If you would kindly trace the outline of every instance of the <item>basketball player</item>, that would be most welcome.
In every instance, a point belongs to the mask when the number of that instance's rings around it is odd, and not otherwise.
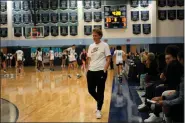
[[[42,60],[42,67],[44,71],[45,65],[44,66],[45,63],[45,57],[46,53],[44,52],[42,52],[43,59]]]
[[[49,56],[50,64],[50,70],[54,71],[54,52],[50,46]]]
[[[43,66],[42,61],[43,57],[42,53],[41,48],[38,48],[37,51],[36,55],[37,63],[37,67],[38,71],[41,71],[41,66]]]
[[[99,29],[93,29],[93,37],[94,43],[89,46],[88,53],[88,58],[89,68],[87,74],[87,78],[88,90],[89,92],[96,101],[97,103],[96,119],[100,119],[102,115],[101,112],[102,107],[104,99],[105,81],[106,83],[107,76],[107,72],[110,62],[110,58],[111,54],[110,52],[109,45],[101,40],[101,39],[103,35],[102,31]]]
[[[125,54],[124,51],[121,50],[121,46],[117,46],[117,48],[114,53],[114,56],[116,56],[116,62],[117,68],[118,72],[117,70],[118,74],[117,72],[118,76],[118,77],[122,77],[122,73],[123,63],[123,58]]]
[[[13,54],[12,53],[8,53],[7,56],[7,64],[11,69],[12,64]]]
[[[75,67],[76,64],[75,63],[76,61],[75,54],[71,53],[70,52],[69,50],[68,57],[68,61],[69,59],[68,64],[68,72],[69,74],[70,72],[70,70],[74,70],[76,66]],[[70,74],[68,76],[70,78],[71,78]]]
[[[6,56],[3,52],[3,49],[1,49],[0,54],[1,65],[4,71],[5,74],[6,72]]]
[[[81,54],[80,53],[80,58],[82,61],[82,65],[81,69],[86,71],[86,66],[87,54],[85,49],[84,48]]]
[[[15,59],[15,67],[16,69],[18,65],[16,56],[15,55],[13,56]]]
[[[71,53],[68,54],[69,60],[69,64],[70,68],[74,69],[76,64],[75,65],[76,60],[75,55]]]
[[[64,68],[66,67],[67,54],[67,51],[66,51],[62,53],[62,63],[61,67]]]
[[[48,63],[49,63],[48,60],[49,57],[47,56],[46,52],[42,52],[43,56],[42,63],[43,71],[45,68],[45,64]]]
[[[75,55],[76,57],[77,53],[75,51],[76,46],[75,45],[71,45],[73,46],[66,49],[69,53],[68,58],[69,56],[69,64],[68,71],[70,74],[70,68],[72,68],[76,70],[77,72],[77,61]],[[77,78],[79,78],[82,76],[77,73],[76,77],[77,75]],[[69,76],[70,78],[70,75]]]
[[[17,67],[18,73],[22,73],[23,62],[23,58],[24,54],[20,47],[19,47],[15,54],[17,61]]]

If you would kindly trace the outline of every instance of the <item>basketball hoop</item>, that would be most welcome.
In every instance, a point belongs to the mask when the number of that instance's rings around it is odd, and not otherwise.
[[[40,36],[40,34],[39,30],[35,27],[33,28],[32,29],[32,38],[36,38]]]
[[[25,35],[26,33],[25,38],[29,39],[34,38],[32,39],[39,38],[43,38],[44,36],[44,26],[35,26],[31,27],[32,26],[28,27],[25,27]]]

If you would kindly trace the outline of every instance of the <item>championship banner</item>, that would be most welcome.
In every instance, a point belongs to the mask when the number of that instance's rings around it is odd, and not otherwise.
[[[55,52],[54,53],[55,58],[59,58],[62,57],[62,49],[60,48],[53,48],[51,49]],[[41,48],[43,55],[45,55],[49,57],[49,53],[50,49],[48,48]],[[36,54],[37,48],[31,48],[31,57],[34,58],[35,58]]]
[[[134,21],[138,21],[139,19],[139,11],[131,11],[131,20]]]

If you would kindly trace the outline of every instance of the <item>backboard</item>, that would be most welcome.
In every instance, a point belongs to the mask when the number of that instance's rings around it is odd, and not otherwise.
[[[44,26],[26,26],[24,29],[24,35],[26,39],[31,39],[40,38],[44,38]]]

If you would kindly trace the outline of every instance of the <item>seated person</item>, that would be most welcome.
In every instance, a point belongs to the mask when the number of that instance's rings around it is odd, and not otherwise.
[[[143,87],[139,90],[143,90],[141,89],[145,88],[146,78],[151,81],[153,81],[157,79],[158,77],[157,78],[158,73],[157,68],[157,63],[155,59],[155,55],[152,53],[148,53],[148,55],[144,56],[146,55],[143,55],[143,59],[141,56],[142,60],[141,58],[142,62],[144,59],[145,65],[145,69],[140,79],[140,86]]]
[[[146,96],[145,103],[139,105],[138,110],[141,111],[146,111],[150,106],[151,105],[147,103],[146,99],[151,99],[157,95],[159,96],[160,95],[166,90],[175,90],[178,85],[179,85],[181,77],[183,73],[183,68],[181,64],[177,61],[177,55],[179,51],[179,48],[177,46],[171,45],[165,49],[165,53],[166,63],[167,65],[165,71],[161,74],[160,79],[161,79],[160,81],[156,81],[151,84],[148,85],[146,89]],[[163,84],[162,86],[160,85],[161,83],[165,83],[165,87]],[[161,86],[158,86],[159,85]]]
[[[156,87],[155,94],[155,96],[159,96],[166,90],[175,90],[175,89],[180,82],[181,77],[183,73],[183,69],[182,65],[178,62],[177,57],[178,51],[179,53],[179,48],[177,46],[171,45],[166,48],[165,55],[166,53],[165,57],[167,65],[166,68],[163,73],[161,73],[160,77],[163,82],[163,84],[160,84],[160,85]],[[176,83],[173,82],[175,81]]]
[[[144,90],[144,87],[146,86],[144,86],[146,74],[147,73],[146,68],[146,56],[145,55],[141,55],[141,56],[140,60],[141,58],[140,63],[139,61],[136,65],[137,69],[137,74],[138,72],[137,79],[138,77],[140,81],[140,85],[139,90]]]
[[[162,106],[164,110],[163,109],[164,114],[165,112],[166,118],[167,123],[171,123],[171,121],[170,117],[174,117],[172,118],[176,120],[176,122],[183,122],[183,115],[184,93],[184,76],[182,75],[180,84],[177,86],[176,91],[172,92],[174,93],[170,93],[167,95],[158,97],[154,97],[152,100],[157,102],[154,104],[152,104],[151,108],[153,108],[153,112],[148,119],[144,120],[146,122],[154,122],[161,121],[161,118],[159,117],[159,113],[162,112]],[[178,56],[178,60],[183,66],[181,67],[184,67],[184,54],[183,52],[179,52]]]
[[[154,81],[158,79],[158,75],[157,66],[158,68],[154,53],[148,53],[146,61],[147,75],[148,82],[149,81]]]
[[[162,73],[166,65],[165,58],[165,54],[158,54],[157,59],[156,57],[158,66],[158,72],[161,73]]]

